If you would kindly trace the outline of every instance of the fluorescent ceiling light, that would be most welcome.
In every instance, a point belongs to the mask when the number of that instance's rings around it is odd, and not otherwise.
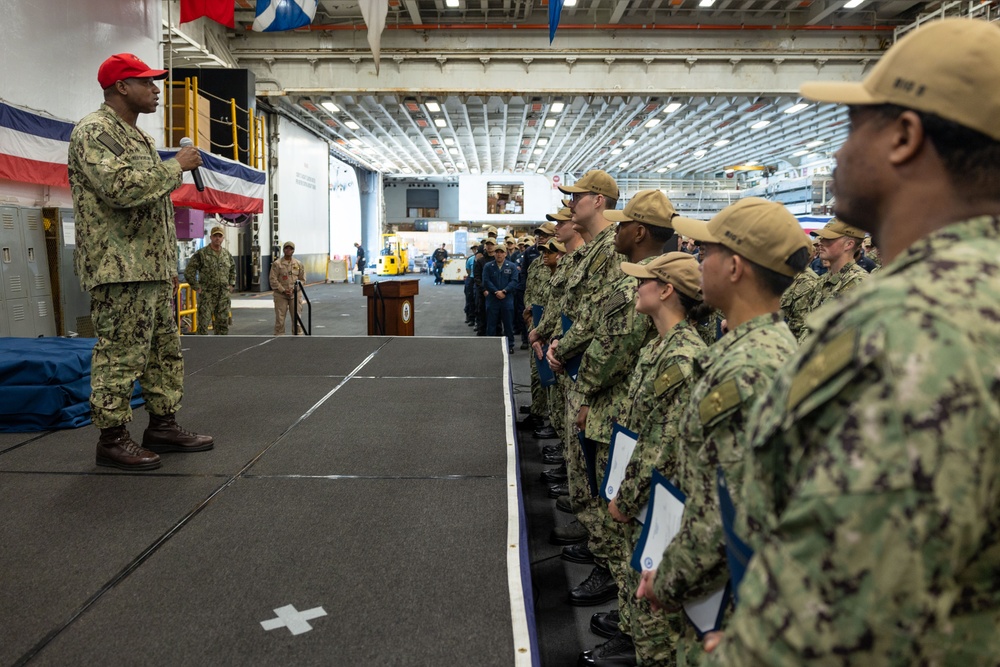
[[[664,173],[669,169],[665,168],[661,168],[656,170],[657,173]]]
[[[667,165],[667,169],[671,169],[675,168],[679,166],[679,163],[675,162]]]
[[[527,168],[530,169],[535,169],[537,165],[535,164],[537,163],[528,163]]]
[[[408,167],[403,167],[402,170],[403,173],[412,173],[412,169],[411,169]]]
[[[623,169],[628,167],[630,163],[631,162],[626,161],[619,164],[619,167]]]
[[[442,128],[447,126],[447,123],[445,119],[439,117],[434,119],[434,123],[436,127]]]
[[[822,140],[817,140],[807,143],[806,146],[807,148],[811,148],[819,146],[824,144],[825,142]]]
[[[656,118],[652,118],[646,122],[644,126],[647,128],[651,128],[657,126],[661,121],[660,119]]]
[[[544,152],[542,148],[536,148],[533,150],[533,154],[538,155],[542,154]]]
[[[565,107],[565,103],[561,101],[556,101],[551,104],[550,109],[551,113],[561,113]]]
[[[446,7],[451,8],[458,8],[459,6],[459,0],[446,0],[445,5],[446,3]]]
[[[364,141],[358,138],[353,138],[349,140],[351,144],[359,147],[364,146]]]
[[[715,0],[701,0],[699,4],[699,7],[710,7],[714,4]]]
[[[748,161],[744,163],[744,166],[750,167],[753,166],[757,166],[759,163],[756,161]]]
[[[716,147],[722,147],[730,143],[730,140],[724,139],[718,141],[713,144]]]
[[[797,113],[809,107],[810,105],[806,103],[800,103],[792,106],[784,110],[784,113],[788,114],[792,114]]]
[[[844,4],[844,8],[849,9],[855,8],[862,4],[864,0],[850,0]]]
[[[546,146],[548,143],[548,139],[543,137],[537,140],[537,145],[540,146]]]
[[[473,174],[478,174],[480,173],[480,169],[477,167],[472,167],[469,171]]]
[[[460,153],[459,152],[458,148],[454,147],[448,149],[450,154],[454,155],[458,155]]]
[[[761,129],[771,124],[771,121],[765,120],[761,120],[751,125],[751,129]]]
[[[693,153],[694,157],[699,158],[703,157],[707,154],[707,150],[699,150]]]
[[[664,110],[664,113],[672,113],[676,111],[681,108],[682,104],[677,102],[675,102],[667,105]]]
[[[325,101],[320,104],[327,110],[332,113],[336,113],[340,111],[336,104],[331,101]]]
[[[349,120],[345,122],[345,124],[349,129],[354,130],[359,130],[359,126],[356,122]]]
[[[450,146],[454,145],[454,143],[455,143],[453,138],[448,137],[443,140],[445,145]]]
[[[636,142],[635,141],[634,139],[627,139],[622,142],[623,146],[627,147],[632,145]]]
[[[545,171],[545,169],[540,167],[537,169],[537,173],[544,173]]]
[[[440,106],[436,99],[437,98],[431,98],[427,100],[426,99],[425,104],[426,108],[433,113],[436,113],[440,111]]]
[[[792,157],[800,157],[808,154],[810,152],[807,150],[800,150],[793,153],[792,152]]]
[[[611,150],[610,153],[612,155],[618,155],[622,153],[622,149],[616,149],[618,148]]]
[[[569,7],[575,7],[577,4],[577,0],[565,0],[564,2],[564,6]]]
[[[557,122],[557,119],[553,118],[547,118],[544,122],[544,126],[547,128],[551,128],[555,126]]]

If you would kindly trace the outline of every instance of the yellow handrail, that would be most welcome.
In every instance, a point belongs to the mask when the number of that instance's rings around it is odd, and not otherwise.
[[[177,292],[177,309],[176,307],[178,331],[183,336],[183,332],[181,325],[182,318],[187,315],[191,315],[191,327],[189,333],[197,333],[197,292],[191,288],[189,283],[185,282],[179,284]]]

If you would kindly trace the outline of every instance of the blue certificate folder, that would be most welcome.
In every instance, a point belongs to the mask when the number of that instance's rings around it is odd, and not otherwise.
[[[541,360],[535,357],[536,368],[538,372],[541,387],[548,387],[555,384],[556,378],[545,357],[548,348],[546,345],[543,349],[543,356]],[[531,308],[533,324],[536,328],[542,317],[544,309],[541,305],[532,304]],[[530,354],[534,355],[533,349]]]
[[[746,571],[748,563],[754,552],[735,532],[735,510],[722,467],[717,467],[717,491],[719,499],[725,541],[727,561],[734,599],[738,603],[737,591]]]
[[[582,352],[572,358],[567,360],[565,365],[565,369],[570,378],[575,382],[578,376],[582,356]],[[564,335],[571,327],[573,323],[565,314],[561,314],[562,331]]]

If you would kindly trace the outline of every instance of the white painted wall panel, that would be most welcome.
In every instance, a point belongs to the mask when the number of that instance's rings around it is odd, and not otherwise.
[[[278,162],[278,184],[279,235],[281,243],[290,240],[296,244],[296,254],[327,254],[330,249],[329,145],[285,119],[279,118]]]

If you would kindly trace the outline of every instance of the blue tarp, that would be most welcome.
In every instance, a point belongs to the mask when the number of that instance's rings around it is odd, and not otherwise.
[[[91,358],[96,338],[0,338],[0,432],[26,432],[80,427],[91,423],[89,407]],[[131,404],[133,408],[144,404],[137,383]]]

